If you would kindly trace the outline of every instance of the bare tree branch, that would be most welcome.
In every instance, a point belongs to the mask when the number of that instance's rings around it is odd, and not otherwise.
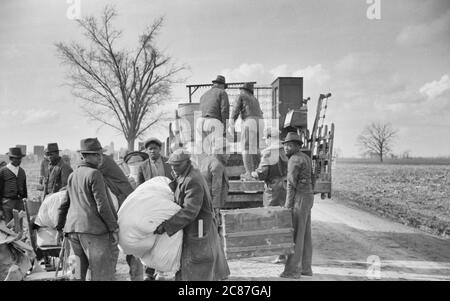
[[[122,132],[127,141],[130,150],[134,150],[135,139],[141,136],[149,129],[161,121],[164,113],[155,113],[157,106],[169,98],[172,84],[177,82],[176,76],[187,68],[183,66],[177,66],[171,62],[172,58],[159,51],[155,41],[163,25],[163,17],[157,18],[144,32],[139,38],[138,46],[133,50],[117,49],[116,41],[121,38],[122,31],[115,29],[112,24],[118,12],[112,7],[106,6],[100,19],[90,16],[77,21],[89,43],[89,47],[85,47],[80,43],[59,43],[55,45],[62,62],[69,66],[67,76],[69,84],[75,97],[83,102],[83,109],[91,119],[95,120]]]

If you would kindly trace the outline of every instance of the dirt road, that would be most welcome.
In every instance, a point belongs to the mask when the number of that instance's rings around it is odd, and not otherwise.
[[[348,207],[332,200],[322,200],[316,198],[312,213],[312,230],[314,250],[313,259],[313,277],[304,277],[299,281],[325,280],[450,280],[450,240],[444,240],[415,229],[379,217],[373,214],[357,209]],[[278,277],[284,266],[270,263],[275,257],[261,257],[242,260],[229,260],[231,272],[230,280],[285,280]],[[128,268],[121,255],[118,268],[122,280],[128,279],[127,274]]]

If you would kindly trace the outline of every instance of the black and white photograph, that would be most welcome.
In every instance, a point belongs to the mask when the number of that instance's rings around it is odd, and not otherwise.
[[[450,0],[0,0],[0,281],[152,281],[153,285],[166,285],[167,296],[194,296],[202,299],[220,296],[258,296],[266,299],[282,293],[283,282],[319,282],[450,281]]]

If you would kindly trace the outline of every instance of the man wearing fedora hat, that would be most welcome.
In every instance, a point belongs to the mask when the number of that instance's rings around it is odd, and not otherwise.
[[[26,174],[23,168],[20,167],[21,161],[24,155],[19,147],[12,147],[7,154],[10,161],[6,166],[0,168],[0,218],[3,218],[7,224],[13,217],[13,210],[24,210],[22,199],[28,197],[27,192]]]
[[[201,96],[200,101],[201,118],[196,125],[197,131],[201,132],[202,144],[207,147],[203,151],[211,155],[214,147],[215,141],[221,141],[225,135],[226,123],[229,118],[229,110],[230,108],[228,95],[225,90],[227,86],[224,76],[218,75],[216,79],[212,81],[213,85],[212,88],[207,91]]]
[[[295,245],[294,254],[290,254],[287,259],[284,270],[280,276],[286,278],[300,278],[301,275],[312,276],[312,271],[311,267],[312,261],[311,215],[314,197],[312,185],[312,162],[310,158],[300,150],[302,141],[298,134],[290,131],[283,142],[286,154],[289,158],[288,162],[287,183],[287,191],[285,207],[291,209],[293,214],[294,238]]]
[[[68,178],[73,171],[70,165],[66,164],[62,159],[60,155],[60,151],[57,143],[48,143],[45,154],[49,163],[47,167],[48,170],[43,174],[45,174],[44,183],[44,197],[49,194],[55,193],[61,190],[66,187]]]
[[[183,239],[180,270],[176,274],[176,280],[191,281],[209,281],[226,279],[230,273],[223,249],[221,246],[219,235],[213,211],[213,206],[208,186],[200,171],[192,166],[189,153],[182,149],[177,149],[170,157],[168,162],[171,166],[176,176],[174,193],[176,203],[180,205],[181,209],[174,215],[162,223],[155,229],[154,233],[159,235],[166,233],[170,236],[183,229]]]
[[[258,154],[259,123],[259,121],[262,117],[263,113],[260,107],[259,101],[253,96],[253,85],[250,83],[245,83],[240,89],[240,94],[233,107],[230,127],[234,129],[234,124],[240,115],[242,120],[241,133],[241,138],[243,161],[245,169],[245,174],[241,175],[241,179],[246,180],[253,180],[251,173],[255,168],[254,163],[257,158]]]
[[[76,275],[79,280],[85,280],[88,268],[91,273],[91,280],[113,280],[114,275],[113,256],[114,248],[118,241],[118,230],[117,215],[110,198],[108,197],[104,178],[98,168],[102,161],[103,149],[97,138],[81,139],[80,150],[82,161],[69,177],[67,187],[68,199],[60,205],[57,229],[65,233],[69,241],[71,258],[76,262]]]

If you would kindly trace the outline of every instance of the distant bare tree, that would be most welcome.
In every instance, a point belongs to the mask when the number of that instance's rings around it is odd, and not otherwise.
[[[380,159],[380,162],[383,162],[383,158],[391,151],[392,145],[397,135],[398,131],[392,127],[391,123],[373,123],[368,125],[359,136],[357,142],[362,149],[367,153],[374,154]]]
[[[70,66],[68,76],[69,84],[72,88],[72,93],[83,102],[82,107],[89,117],[122,132],[128,143],[128,150],[134,150],[135,140],[151,127],[161,120],[162,112],[156,112],[159,105],[170,96],[171,84],[179,81],[173,77],[183,70],[185,66],[177,66],[172,63],[172,58],[163,54],[155,45],[155,39],[163,25],[163,18],[158,18],[140,37],[138,47],[134,50],[118,49],[116,41],[121,37],[122,32],[113,28],[112,23],[117,14],[114,8],[106,6],[99,20],[91,16],[77,21],[89,42],[89,46],[85,46],[80,43],[74,42],[69,45],[64,43],[56,43],[57,51],[63,62]]]

